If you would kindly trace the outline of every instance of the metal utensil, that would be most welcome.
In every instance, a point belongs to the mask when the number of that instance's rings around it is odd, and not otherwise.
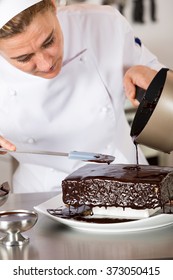
[[[5,233],[5,237],[1,238],[0,240],[0,244],[2,244],[8,246],[20,246],[28,242],[29,238],[23,236],[21,233],[22,232],[26,231],[33,227],[37,221],[38,217],[37,213],[33,211],[23,210],[10,210],[8,211],[0,211],[0,232]]]
[[[95,153],[86,152],[72,151],[68,153],[62,152],[47,151],[41,150],[17,150],[13,152],[3,148],[2,149],[1,147],[0,152],[7,152],[12,154],[15,153],[19,153],[36,154],[43,155],[60,156],[67,157],[70,159],[80,160],[85,161],[101,163],[107,163],[109,164],[114,161],[115,157],[110,155],[101,154]]]

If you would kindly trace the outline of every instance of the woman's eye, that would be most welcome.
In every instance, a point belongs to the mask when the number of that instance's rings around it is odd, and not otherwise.
[[[55,41],[54,37],[52,38],[47,42],[43,45],[43,48],[47,48],[51,46],[54,42]]]
[[[26,57],[18,59],[16,60],[19,62],[24,63],[30,61],[30,60],[32,56],[26,56]]]

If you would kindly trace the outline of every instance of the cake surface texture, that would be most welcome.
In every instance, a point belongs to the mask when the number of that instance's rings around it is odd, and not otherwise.
[[[154,209],[157,207],[163,208],[165,204],[169,202],[173,196],[173,168],[169,167],[163,167],[147,165],[139,165],[109,164],[111,165],[103,164],[87,164],[80,168],[65,178],[62,182],[62,197],[64,204],[78,207],[82,205],[87,205],[91,207],[122,207],[124,208],[129,207],[133,209]]]

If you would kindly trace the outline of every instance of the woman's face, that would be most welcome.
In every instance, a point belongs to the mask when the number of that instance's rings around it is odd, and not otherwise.
[[[43,14],[38,14],[33,20],[23,33],[14,36],[14,37],[6,39],[0,39],[0,53],[9,63],[22,71],[32,75],[37,76],[48,79],[54,78],[60,71],[62,66],[63,52],[63,38],[62,31],[56,16],[56,12],[48,11]]]

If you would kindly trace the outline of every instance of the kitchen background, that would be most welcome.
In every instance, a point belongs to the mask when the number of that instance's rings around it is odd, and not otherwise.
[[[79,2],[84,2],[94,4],[101,4],[106,1],[111,3],[118,8],[118,3],[123,2],[125,3],[123,13],[133,27],[136,36],[140,38],[145,45],[154,53],[158,56],[159,60],[169,68],[173,69],[173,54],[172,50],[173,42],[173,35],[172,31],[173,21],[172,13],[173,9],[173,0],[167,0],[166,1],[160,0],[155,0],[156,12],[155,19],[152,19],[150,15],[150,9],[151,0],[143,0],[144,8],[144,13],[142,21],[138,18],[134,19],[134,4],[137,0],[86,0],[88,1],[80,0],[66,0],[60,1],[62,5],[66,3],[68,5]],[[11,177],[17,163],[8,155],[0,155],[0,183],[7,181],[11,184]],[[169,155],[144,147],[142,147],[146,156],[151,164],[166,165],[173,166],[173,152]],[[132,121],[135,113],[135,109],[127,101],[125,108],[126,113],[129,124]]]

